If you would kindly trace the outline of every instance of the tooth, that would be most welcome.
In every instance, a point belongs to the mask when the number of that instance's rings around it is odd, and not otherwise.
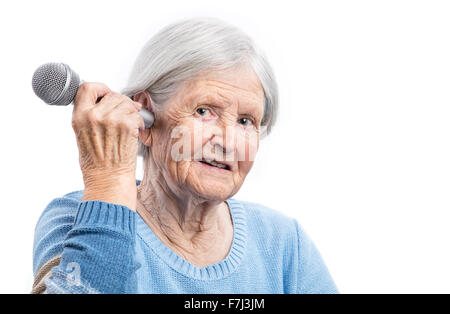
[[[205,162],[216,167],[218,167],[222,169],[225,169],[226,167],[225,165],[217,163],[211,160],[212,161],[209,161],[205,160]]]
[[[225,165],[214,162],[213,163],[214,165],[221,168],[225,168]]]

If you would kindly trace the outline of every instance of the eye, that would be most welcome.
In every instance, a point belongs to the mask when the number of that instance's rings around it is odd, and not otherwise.
[[[199,115],[204,116],[204,117],[210,115],[210,113],[209,109],[203,108],[198,108],[196,111]]]
[[[240,118],[239,120],[238,118],[238,123],[239,123],[245,126],[252,124],[252,121],[250,119],[246,118]]]

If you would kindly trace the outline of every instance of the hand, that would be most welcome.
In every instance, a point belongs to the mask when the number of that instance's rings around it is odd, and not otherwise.
[[[139,130],[145,130],[144,122],[139,113],[141,106],[140,102],[135,102],[126,96],[111,91],[106,85],[98,83],[83,83],[80,87],[75,98],[75,104],[72,117],[72,124],[76,137],[79,153],[79,161],[85,186],[82,201],[91,200],[98,200],[123,205],[135,211],[136,207],[136,178],[135,180]],[[98,98],[102,99],[97,103]]]

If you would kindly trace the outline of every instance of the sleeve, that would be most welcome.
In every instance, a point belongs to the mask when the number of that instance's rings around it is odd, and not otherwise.
[[[297,221],[296,220],[297,235],[298,239],[299,269],[297,283],[298,290],[297,293],[302,294],[337,294],[338,290],[317,248],[307,234],[306,234]]]
[[[67,198],[58,198],[50,203],[41,216],[36,227],[33,254],[33,269],[35,277],[32,293],[135,293],[137,289],[137,282],[135,272],[137,268],[134,259],[134,250],[136,213],[124,206],[98,201],[90,201],[80,202]]]

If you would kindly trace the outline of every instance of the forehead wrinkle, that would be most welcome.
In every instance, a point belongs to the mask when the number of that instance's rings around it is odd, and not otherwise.
[[[249,111],[254,112],[256,107],[259,113],[260,109],[261,102],[259,98],[258,100],[258,95],[256,95],[251,91],[246,90],[248,89],[240,89],[246,94],[244,95],[237,94],[233,91],[231,91],[231,94],[228,93],[221,88],[216,86],[215,91],[212,95],[211,99],[215,100],[214,96],[219,96],[219,104],[226,104],[228,108],[232,104],[237,106],[238,110],[243,108],[244,111]]]
[[[255,86],[251,86],[252,88],[250,89],[238,86],[228,82],[221,81],[219,80],[210,79],[206,81],[206,85],[211,85],[217,90],[219,94],[226,98],[226,96],[223,96],[223,91],[228,91],[232,93],[232,94],[236,94],[236,92],[241,93],[243,93],[249,96],[253,97],[261,91],[262,91],[262,89],[259,83]]]
[[[190,103],[193,102],[198,103],[196,102],[207,104],[211,104],[220,105],[224,107],[228,107],[229,105],[233,103],[233,99],[234,97],[230,98],[228,94],[218,87],[210,88],[202,88],[201,84],[197,84],[201,86],[190,88],[187,94],[186,101]]]

